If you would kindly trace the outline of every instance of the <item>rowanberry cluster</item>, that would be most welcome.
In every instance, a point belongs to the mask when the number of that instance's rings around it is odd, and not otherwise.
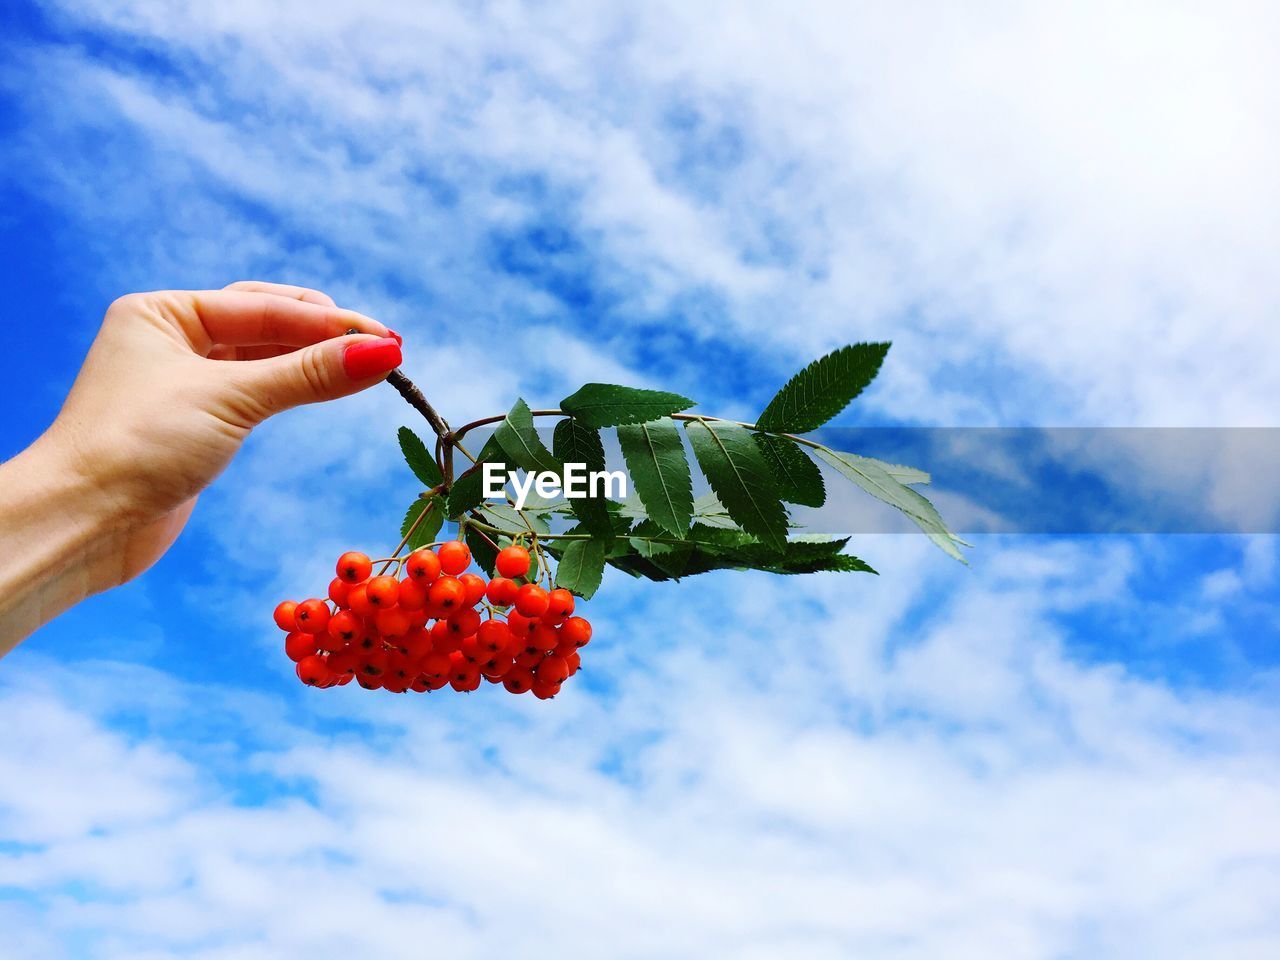
[[[355,681],[367,689],[425,692],[449,686],[462,693],[476,690],[483,678],[516,694],[531,692],[540,699],[551,699],[580,667],[580,650],[592,638],[589,621],[574,614],[575,598],[567,589],[544,590],[530,575],[531,556],[523,546],[510,545],[497,554],[495,576],[490,580],[468,571],[472,557],[466,543],[450,540],[436,550],[422,548],[395,562],[403,576],[373,575],[373,562],[362,552],[346,552],[337,560],[337,574],[328,587],[328,600],[283,601],[274,610],[275,623],[286,632],[285,648],[303,684],[325,688]]]

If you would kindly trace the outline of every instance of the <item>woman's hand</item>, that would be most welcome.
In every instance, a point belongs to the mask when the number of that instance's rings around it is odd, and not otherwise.
[[[128,295],[112,304],[64,407],[49,430],[26,451],[0,467],[0,656],[34,628],[85,596],[125,582],[151,566],[173,542],[189,516],[197,495],[224,469],[252,428],[269,416],[296,405],[345,396],[379,382],[401,361],[399,338],[379,322],[337,306],[318,290],[244,281],[217,291],[173,291]]]

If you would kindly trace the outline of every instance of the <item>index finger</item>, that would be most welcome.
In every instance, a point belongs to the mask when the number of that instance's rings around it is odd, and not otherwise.
[[[196,327],[187,329],[188,335],[207,352],[215,344],[246,346],[269,344],[304,346],[343,335],[352,330],[381,337],[389,336],[388,328],[376,320],[351,310],[260,292],[237,290],[190,291],[187,295],[189,311],[180,311],[180,318]]]

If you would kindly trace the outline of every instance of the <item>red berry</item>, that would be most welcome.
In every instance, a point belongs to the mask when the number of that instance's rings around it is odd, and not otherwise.
[[[379,610],[375,617],[375,624],[379,632],[386,637],[400,637],[406,634],[411,626],[408,614],[397,607]]]
[[[537,621],[526,617],[517,612],[513,612],[508,615],[507,622],[510,632],[522,643],[531,636],[537,625]]]
[[[490,659],[492,654],[480,646],[478,639],[475,634],[461,639],[459,649],[464,658],[471,663],[480,664]]]
[[[389,662],[387,652],[380,650],[376,650],[361,658],[358,668],[358,673],[363,676],[382,677],[387,671]]]
[[[480,615],[473,609],[466,607],[451,615],[446,622],[451,633],[459,637],[469,637],[475,635],[481,624]]]
[[[343,554],[338,560],[336,567],[337,576],[348,584],[358,584],[368,579],[372,571],[372,564],[369,557],[363,553],[355,551],[350,551]]]
[[[535,667],[546,656],[541,651],[525,649],[518,653],[514,658],[515,663],[520,666],[531,669]]]
[[[534,670],[535,680],[548,686],[560,684],[569,677],[569,665],[564,659],[550,655],[542,661]]]
[[[432,550],[425,548],[421,548],[410,554],[405,565],[407,576],[425,587],[430,585],[441,573],[441,565],[439,557]]]
[[[524,616],[533,618],[540,617],[547,611],[549,604],[549,597],[546,591],[535,584],[525,584],[519,588],[515,602],[516,610]]]
[[[496,679],[505,675],[514,665],[512,657],[501,654],[497,654],[481,664],[482,674],[489,679]]]
[[[351,585],[348,584],[340,578],[335,577],[331,581],[328,588],[328,596],[331,601],[340,608],[347,607],[347,594]]]
[[[473,573],[464,573],[459,577],[459,581],[465,588],[465,602],[467,606],[474,606],[486,595],[486,583],[483,578]]]
[[[441,568],[445,574],[454,575],[461,574],[471,563],[471,552],[465,543],[456,540],[447,542],[441,545],[438,552]]]
[[[382,677],[375,675],[358,673],[356,678],[359,685],[366,690],[374,690],[381,689],[382,685]]]
[[[528,642],[528,646],[544,653],[549,653],[555,649],[561,639],[555,628],[538,621]]]
[[[495,562],[495,569],[502,577],[513,579],[523,577],[530,568],[530,555],[525,548],[513,545],[505,548],[498,553]]]
[[[575,605],[575,598],[571,592],[563,588],[558,588],[551,591],[548,596],[549,603],[547,611],[541,616],[544,621],[553,625],[557,625],[562,622],[573,613]]]
[[[420,610],[424,608],[427,602],[427,586],[412,579],[405,579],[399,582],[398,593],[398,606],[405,610]]]
[[[579,671],[581,664],[581,657],[579,653],[575,651],[564,658],[569,668],[569,676],[571,677]]]
[[[313,654],[298,662],[296,670],[298,678],[305,684],[312,686],[321,685],[330,678],[330,671],[325,658],[317,654]]]
[[[316,654],[318,650],[315,636],[299,632],[292,632],[285,638],[285,650],[288,657],[295,662],[300,662],[304,659]]]
[[[309,599],[298,605],[295,611],[295,617],[298,630],[305,633],[318,634],[327,630],[330,617],[330,610],[324,601],[317,599]]]
[[[417,693],[423,693],[428,692],[430,688],[425,679],[418,677],[413,680],[409,687],[410,690]]]
[[[503,577],[497,577],[490,581],[486,589],[485,595],[490,602],[498,606],[508,606],[514,602],[519,588],[513,580]]]
[[[561,688],[561,684],[547,684],[542,682],[535,678],[531,688],[534,696],[541,700],[551,699],[559,693]]]
[[[509,629],[502,621],[490,619],[480,624],[477,630],[477,636],[481,647],[495,654],[504,652],[513,644]]]
[[[423,658],[421,665],[421,674],[429,680],[438,680],[447,678],[453,664],[449,657],[442,653],[434,652]]]
[[[481,674],[478,666],[468,663],[464,663],[453,667],[450,673],[450,684],[456,692],[470,692],[478,689],[481,679]]]
[[[433,651],[432,639],[428,631],[421,627],[417,627],[410,630],[401,640],[400,647],[408,658],[416,662],[420,662]]]
[[[579,617],[571,617],[559,627],[560,636],[562,640],[570,642],[577,648],[585,646],[589,641],[592,635],[592,629],[590,624],[586,619]]]
[[[349,587],[347,595],[347,606],[354,613],[362,617],[368,617],[374,615],[375,609],[367,594],[367,583],[363,583]]]
[[[342,642],[343,645],[356,645],[361,637],[366,631],[362,619],[350,610],[340,610],[331,617],[328,626],[328,633]]]
[[[466,596],[466,589],[459,580],[451,576],[438,578],[431,586],[428,593],[429,602],[434,606],[447,611],[451,613],[464,604]]]
[[[360,662],[358,656],[352,651],[348,650],[335,653],[328,657],[328,667],[332,673],[341,677],[349,678],[356,673]]]
[[[368,582],[366,589],[368,602],[375,608],[380,609],[388,608],[396,605],[399,597],[399,582],[393,577],[384,575],[375,577]]]
[[[533,682],[532,673],[525,667],[515,665],[506,672],[503,677],[503,685],[511,694],[523,694],[531,689]]]
[[[282,601],[275,609],[273,615],[276,625],[286,633],[297,631],[295,612],[298,605],[295,601]]]
[[[448,655],[459,649],[460,639],[449,630],[447,622],[442,620],[433,625],[430,632],[434,651],[444,655]]]

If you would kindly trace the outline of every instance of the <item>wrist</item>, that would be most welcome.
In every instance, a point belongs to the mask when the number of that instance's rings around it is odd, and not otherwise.
[[[86,473],[71,448],[62,442],[52,429],[21,453],[0,466],[0,591],[0,656],[21,638],[72,605],[119,582],[118,550],[112,547],[126,538],[124,520],[111,508],[109,495]]]

